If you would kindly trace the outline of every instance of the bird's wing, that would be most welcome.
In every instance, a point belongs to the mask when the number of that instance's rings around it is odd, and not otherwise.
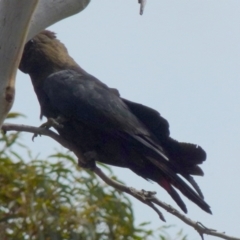
[[[165,141],[165,139],[169,137],[170,134],[168,121],[162,117],[159,112],[151,108],[144,105],[121,98],[135,116],[155,135],[159,141]]]
[[[166,160],[167,159],[160,145],[155,141],[153,136],[129,109],[119,96],[115,92],[100,81],[89,75],[83,75],[71,70],[64,70],[50,75],[45,81],[44,86],[44,90],[48,97],[51,105],[55,106],[60,113],[64,116],[71,119],[72,118],[90,125],[92,127],[118,135],[126,140],[135,147],[141,147],[145,154],[154,157],[160,157]]]
[[[71,70],[64,70],[50,75],[44,82],[43,90],[49,99],[51,105],[55,107],[60,114],[69,119],[73,119],[88,125],[92,128],[99,129],[114,135],[118,136],[130,146],[137,149],[145,158],[148,161],[159,170],[159,179],[158,183],[165,188],[182,209],[186,212],[186,208],[180,197],[170,184],[172,184],[179,189],[189,198],[206,211],[210,212],[209,206],[177,175],[155,136],[146,127],[132,112],[119,96],[111,89],[93,77],[84,75]]]
[[[204,150],[199,146],[194,144],[179,142],[175,140],[170,137],[169,126],[168,122],[155,110],[151,108],[138,103],[133,102],[123,98],[124,103],[128,106],[131,111],[155,136],[159,141],[163,147],[169,159],[173,164],[172,167],[174,167],[176,172],[180,173],[184,178],[188,180],[201,197],[203,198],[203,195],[198,185],[190,175],[203,175],[201,168],[197,165],[202,163],[206,158],[206,154]]]
[[[166,119],[165,119],[155,110],[151,108],[138,103],[133,102],[122,98],[124,102],[132,112],[158,140],[162,146],[163,146],[169,157],[174,163],[182,165],[186,170],[189,170],[189,173],[195,175],[203,175],[203,172],[199,169],[192,167],[202,163],[202,162],[206,160],[206,152],[198,145],[189,143],[179,142],[170,137],[169,125]]]

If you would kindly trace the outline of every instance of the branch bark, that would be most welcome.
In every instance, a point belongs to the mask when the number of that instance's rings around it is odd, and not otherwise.
[[[18,1],[20,0],[0,0],[0,31],[1,35],[0,42],[0,116],[0,126],[1,126],[13,104],[15,93],[15,80],[17,71],[25,42],[42,30],[60,20],[82,11],[88,4],[90,0],[30,0]]]
[[[208,235],[217,237],[222,239],[231,240],[240,240],[240,238],[233,237],[221,232],[206,227],[201,223],[197,221],[194,221],[184,215],[170,205],[163,202],[158,199],[154,196],[156,192],[151,192],[143,190],[139,191],[133,188],[128,187],[113,180],[108,177],[104,173],[100,168],[96,166],[92,171],[101,178],[104,182],[118,190],[126,193],[137,199],[152,208],[158,215],[161,220],[165,221],[164,216],[157,207],[158,206],[164,209],[171,214],[175,216],[181,220],[185,223],[193,228],[198,232],[202,239],[204,239],[204,235]],[[4,132],[10,131],[27,132],[35,134],[44,135],[50,137],[71,151],[73,151],[80,161],[84,162],[84,156],[81,151],[70,144],[66,140],[62,138],[56,133],[52,131],[47,129],[30,126],[6,123],[1,127]]]
[[[1,74],[0,81],[0,126],[5,118],[12,105],[14,100],[15,90],[15,79],[17,70],[20,60],[23,48],[23,45],[26,39],[28,32],[30,21],[37,7],[39,0],[28,0],[24,1],[12,0],[13,1],[5,0],[0,0],[0,30],[1,34],[0,47],[0,70]]]
[[[40,0],[37,8],[35,12],[31,21],[30,29],[28,34],[27,39],[28,40],[35,36],[37,33],[55,23],[70,16],[74,15],[80,12],[86,8],[90,2],[92,0],[69,0],[65,1],[59,0]]]

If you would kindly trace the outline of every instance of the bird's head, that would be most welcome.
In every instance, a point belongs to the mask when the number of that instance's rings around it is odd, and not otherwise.
[[[68,67],[68,65],[77,65],[74,60],[70,57],[66,48],[56,37],[55,33],[48,30],[44,30],[38,34],[26,43],[23,53],[19,68],[22,72],[27,73],[31,75],[42,75],[43,71],[47,75],[52,73],[63,69]]]

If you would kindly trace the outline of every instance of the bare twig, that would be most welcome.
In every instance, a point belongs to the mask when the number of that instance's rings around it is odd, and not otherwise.
[[[140,15],[143,15],[144,10],[147,0],[138,0],[138,2],[140,5]]]
[[[217,231],[206,227],[201,223],[197,221],[194,221],[184,215],[171,206],[161,201],[155,197],[155,192],[144,191],[144,190],[139,191],[133,188],[128,187],[113,180],[104,174],[100,168],[96,166],[93,170],[96,175],[97,175],[104,181],[109,185],[115,188],[120,191],[124,192],[132,196],[153,209],[158,215],[161,220],[165,221],[164,217],[160,211],[156,206],[156,205],[160,207],[165,209],[165,210],[183,221],[183,222],[192,227],[198,232],[202,239],[204,235],[208,235],[217,237],[228,240],[240,240],[240,238],[233,237]],[[69,142],[62,138],[56,133],[52,131],[47,129],[30,126],[5,123],[2,127],[3,132],[12,131],[20,131],[43,135],[53,138],[56,141],[63,146],[74,152],[74,153],[79,159],[79,160],[84,162],[84,155],[76,148],[69,143]]]
[[[96,166],[94,170],[93,170],[96,175],[97,175],[104,181],[109,185],[121,191],[129,194],[150,207],[158,214],[159,218],[163,221],[165,221],[165,219],[161,212],[157,209],[151,201],[151,200],[146,198],[142,192],[143,191],[138,191],[132,188],[128,187],[113,180],[106,176],[99,167]]]

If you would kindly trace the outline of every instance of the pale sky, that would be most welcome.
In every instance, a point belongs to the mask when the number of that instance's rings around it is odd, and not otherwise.
[[[209,0],[199,1],[174,0],[170,1],[156,0],[148,0],[143,17],[139,15],[139,6],[136,0],[123,1],[119,0],[93,0],[86,9],[77,15],[62,21],[49,28],[56,33],[59,39],[65,44],[73,58],[87,71],[111,87],[117,88],[123,97],[149,106],[159,111],[168,121],[170,125],[171,136],[177,140],[195,143],[203,147],[207,153],[207,160],[202,166],[206,176],[195,178],[203,191],[206,201],[211,207],[213,215],[209,215],[183,197],[188,209],[187,216],[194,220],[199,221],[206,226],[236,237],[240,237],[240,208],[239,204],[240,192],[240,93],[240,0]],[[17,95],[12,111],[24,113],[29,118],[17,122],[37,126],[42,123],[39,119],[39,106],[28,76],[19,72],[17,76]],[[114,168],[115,174],[128,185],[141,189],[157,191],[160,199],[178,208],[174,202],[160,186],[148,182],[126,169]],[[46,137],[38,138],[32,144],[31,135],[24,133],[23,138],[35,154],[39,153],[42,158],[53,152],[59,145]],[[132,199],[137,223],[149,221],[153,229],[163,225],[154,211],[145,205]],[[177,225],[171,232],[173,237],[175,232],[182,228],[190,240],[201,239],[196,231],[162,209],[168,225]],[[205,240],[217,239],[205,235]]]

